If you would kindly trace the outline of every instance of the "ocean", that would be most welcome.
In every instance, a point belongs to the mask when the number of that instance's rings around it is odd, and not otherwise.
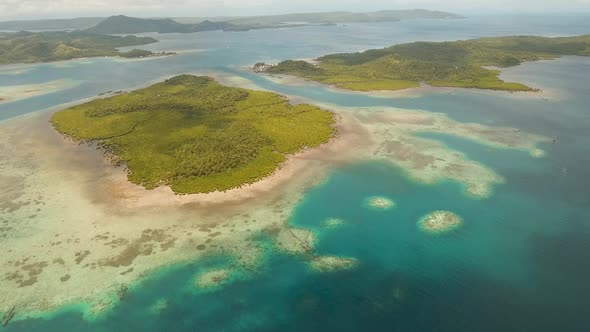
[[[0,122],[95,96],[104,91],[134,88],[163,77],[184,73],[223,73],[241,77],[263,88],[305,100],[349,107],[380,107],[414,109],[442,113],[459,122],[519,128],[524,131],[558,139],[540,146],[546,153],[545,158],[533,158],[525,151],[496,149],[459,137],[444,134],[424,133],[419,135],[439,142],[488,167],[504,178],[489,198],[475,199],[466,195],[460,183],[448,181],[426,184],[411,179],[404,170],[382,161],[368,160],[333,168],[325,180],[310,189],[289,216],[289,225],[312,230],[317,236],[316,254],[357,258],[357,268],[329,273],[312,272],[303,258],[274,250],[262,233],[257,241],[265,247],[263,263],[255,274],[240,278],[208,293],[195,290],[194,278],[201,270],[228,265],[227,258],[221,255],[161,268],[130,287],[124,301],[95,319],[83,318],[84,304],[73,305],[37,318],[15,320],[3,329],[7,331],[455,331],[590,331],[590,167],[590,83],[590,58],[572,57],[524,64],[504,71],[502,77],[557,92],[555,98],[526,98],[504,93],[465,90],[433,91],[417,96],[380,97],[334,91],[314,84],[284,85],[247,71],[245,67],[259,61],[271,62],[291,58],[310,58],[330,53],[356,51],[418,40],[439,41],[503,35],[526,35],[564,36],[590,33],[590,16],[506,16],[473,17],[462,20],[426,20],[238,32],[155,35],[161,42],[145,47],[151,50],[178,50],[178,56],[138,61],[104,58],[31,65],[0,66],[0,87],[64,80],[76,83],[66,89],[0,105]],[[463,226],[444,234],[429,234],[418,228],[418,221],[431,211],[449,210],[463,217]],[[395,201],[395,207],[385,210],[367,208],[366,199],[377,195]],[[325,221],[335,217],[342,222],[335,227],[326,227]],[[2,281],[1,287],[13,287]]]

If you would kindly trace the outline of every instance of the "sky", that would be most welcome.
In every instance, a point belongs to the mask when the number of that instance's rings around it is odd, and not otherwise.
[[[410,9],[419,8],[449,11],[458,13],[499,12],[521,12],[526,11],[539,12],[543,11],[556,12],[577,12],[581,11],[590,12],[590,0],[445,0],[284,0],[0,0],[0,20],[9,20],[52,18],[66,18],[86,16],[106,16],[121,14],[145,17],[186,17],[260,15],[299,12],[312,12],[341,10],[354,11],[369,11],[387,9]]]

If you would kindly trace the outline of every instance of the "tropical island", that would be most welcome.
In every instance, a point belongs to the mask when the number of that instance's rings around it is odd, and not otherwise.
[[[314,25],[333,25],[341,23],[368,22],[395,22],[407,19],[455,19],[462,18],[462,16],[446,12],[419,9],[411,10],[385,10],[373,12],[351,12],[339,11],[335,12],[303,13],[276,15],[233,17],[210,17],[206,18],[198,17],[166,18],[139,18],[122,15],[107,17],[85,17],[68,19],[24,20],[0,22],[0,30],[20,31],[25,30],[85,30],[89,32],[108,34],[140,33],[145,32],[172,33],[187,33],[218,30],[229,31],[246,31],[256,29],[264,29],[294,27]]]
[[[416,42],[396,45],[388,48],[368,50],[364,52],[327,55],[310,62],[298,60],[287,60],[275,65],[256,63],[253,71],[271,74],[287,74],[349,90],[363,91],[384,90],[398,90],[417,87],[423,83],[437,87],[453,87],[516,91],[532,91],[536,89],[520,83],[506,82],[499,78],[500,71],[492,67],[504,68],[518,65],[522,62],[558,58],[565,55],[590,56],[590,35],[554,38],[531,36],[516,36],[485,38],[448,42]]]
[[[79,31],[67,32],[40,32],[36,33],[23,31],[15,33],[0,33],[0,64],[47,62],[89,57],[116,56],[131,58],[168,55],[174,54],[169,52],[159,53],[144,50],[134,49],[130,51],[120,51],[116,48],[142,45],[158,42],[155,38],[148,37],[126,36],[111,36]]]
[[[308,104],[291,105],[286,98],[274,93],[222,86],[210,78],[187,75],[181,75],[143,89],[121,94],[108,98],[95,100],[57,112],[52,116],[51,121],[55,129],[77,141],[97,143],[108,155],[114,164],[127,166],[129,181],[151,189],[164,185],[170,186],[174,192],[184,194],[223,191],[256,182],[272,174],[290,155],[327,142],[335,135],[335,119],[332,113]]]

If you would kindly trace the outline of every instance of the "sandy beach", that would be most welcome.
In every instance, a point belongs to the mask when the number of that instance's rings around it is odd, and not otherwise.
[[[6,86],[0,86],[0,103],[7,102],[12,102],[33,97],[56,92],[72,88],[79,85],[79,81],[65,80],[58,80],[37,84]]]

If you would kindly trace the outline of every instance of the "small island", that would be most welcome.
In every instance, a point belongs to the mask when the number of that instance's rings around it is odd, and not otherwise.
[[[130,182],[152,189],[163,185],[170,186],[174,192],[183,194],[202,193],[228,190],[256,182],[272,174],[291,155],[327,142],[336,134],[334,114],[308,104],[291,105],[287,99],[274,93],[222,86],[211,78],[188,75],[180,75],[149,87],[131,92],[124,92],[108,98],[98,99],[57,112],[52,116],[51,121],[55,129],[77,141],[97,143],[116,165],[126,165]]]
[[[15,33],[0,33],[0,65],[4,64],[50,62],[90,57],[117,56],[128,58],[140,58],[156,56],[172,55],[175,53],[169,52],[154,53],[150,51],[135,49],[128,51],[120,51],[116,48],[156,43],[156,39],[150,37],[124,36],[113,36],[80,31],[64,32],[40,32],[36,33],[23,31]]]
[[[296,60],[287,60],[275,65],[257,63],[253,68],[255,72],[264,72],[270,74],[287,74],[345,89],[359,91],[398,90],[418,87],[423,83],[437,87],[454,87],[514,91],[535,91],[535,89],[520,83],[506,82],[499,78],[500,71],[491,67],[505,68],[518,65],[522,62],[558,58],[565,55],[590,56],[590,34],[581,36],[552,38],[531,36],[517,36],[486,38],[448,42],[417,42],[397,45],[387,48],[370,50],[359,53],[336,54],[323,56],[312,62]]]
[[[418,225],[424,232],[438,234],[445,233],[453,230],[461,226],[463,222],[462,218],[456,214],[452,212],[448,211],[435,211],[425,216],[419,220]]]

